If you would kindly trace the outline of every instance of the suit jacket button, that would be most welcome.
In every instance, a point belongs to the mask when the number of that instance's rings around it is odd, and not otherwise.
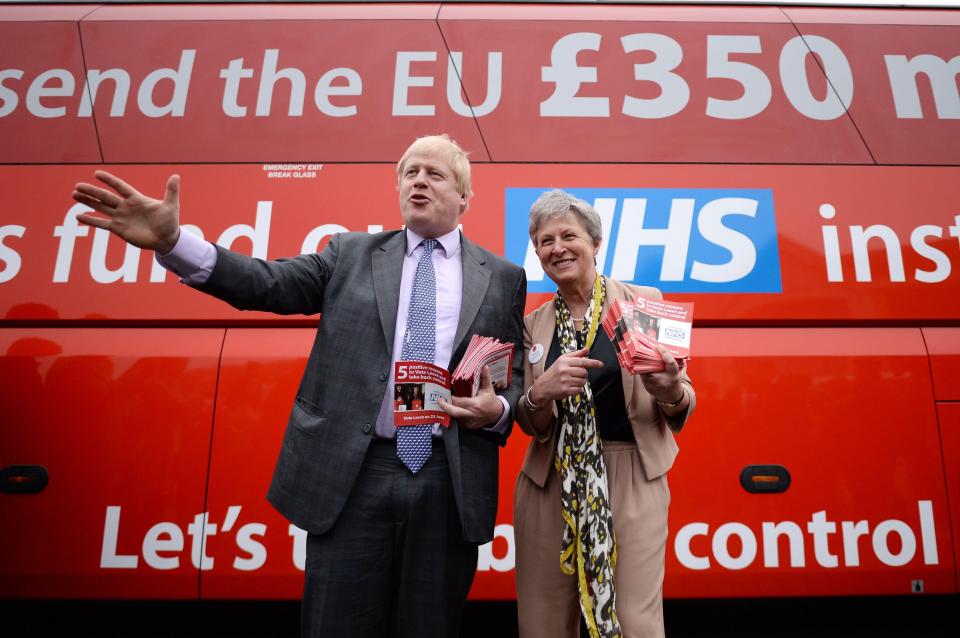
[[[363,433],[368,434],[372,431],[373,427],[370,423],[364,423],[362,427],[362,429]]]
[[[382,381],[386,380],[389,376],[389,371],[384,371],[380,376],[380,380]]]

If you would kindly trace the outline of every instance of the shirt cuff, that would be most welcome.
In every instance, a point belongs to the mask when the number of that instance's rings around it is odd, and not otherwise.
[[[497,397],[503,405],[503,412],[499,420],[494,424],[490,426],[485,426],[483,429],[501,434],[505,433],[510,422],[510,411],[508,401],[503,397],[497,394]]]
[[[179,276],[182,283],[193,286],[200,285],[206,282],[210,276],[217,260],[217,251],[213,245],[181,226],[180,235],[177,242],[171,251],[164,255],[156,254],[156,259],[161,266]]]

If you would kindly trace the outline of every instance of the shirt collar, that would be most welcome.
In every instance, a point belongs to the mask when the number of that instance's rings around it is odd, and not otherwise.
[[[448,258],[454,255],[461,245],[461,237],[459,229],[456,228],[448,233],[436,238],[444,251],[444,256]],[[406,230],[406,255],[411,256],[415,250],[425,238],[408,228]]]

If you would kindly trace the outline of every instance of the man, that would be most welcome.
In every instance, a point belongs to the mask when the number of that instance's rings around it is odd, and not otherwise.
[[[400,211],[407,230],[375,234],[349,233],[335,235],[321,253],[268,262],[237,254],[179,231],[179,177],[170,177],[163,201],[145,197],[120,179],[101,171],[96,177],[112,190],[79,183],[72,197],[103,214],[78,214],[81,222],[109,230],[134,245],[156,251],[162,263],[189,284],[240,309],[322,315],[280,451],[268,499],[287,519],[308,532],[302,630],[304,636],[380,636],[421,637],[458,635],[461,612],[476,569],[477,545],[491,540],[497,506],[498,451],[512,428],[513,410],[522,388],[522,321],[526,282],[522,269],[469,242],[457,229],[471,196],[469,163],[462,149],[446,135],[417,138],[397,165]],[[426,360],[453,371],[474,333],[515,343],[512,384],[496,393],[485,373],[477,397],[455,398],[442,406],[453,418],[449,428],[432,425],[394,428],[393,364],[400,359]]]

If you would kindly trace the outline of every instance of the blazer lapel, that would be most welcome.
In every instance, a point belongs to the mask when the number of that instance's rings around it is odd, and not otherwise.
[[[469,328],[472,324],[486,295],[491,275],[489,268],[486,264],[486,259],[480,251],[474,249],[474,245],[461,234],[462,268],[462,295],[460,313],[452,353],[456,354]],[[459,360],[455,355],[451,360],[451,367]]]
[[[530,332],[533,345],[540,345],[542,349],[541,355],[538,361],[532,364],[532,371],[534,380],[544,373],[548,354],[554,338],[556,322],[555,316],[556,312],[555,302],[551,299],[543,309],[537,316],[535,323],[531,327]]]
[[[388,353],[392,356],[398,307],[404,254],[406,243],[406,233],[401,231],[376,249],[372,255],[372,266],[375,294]]]

